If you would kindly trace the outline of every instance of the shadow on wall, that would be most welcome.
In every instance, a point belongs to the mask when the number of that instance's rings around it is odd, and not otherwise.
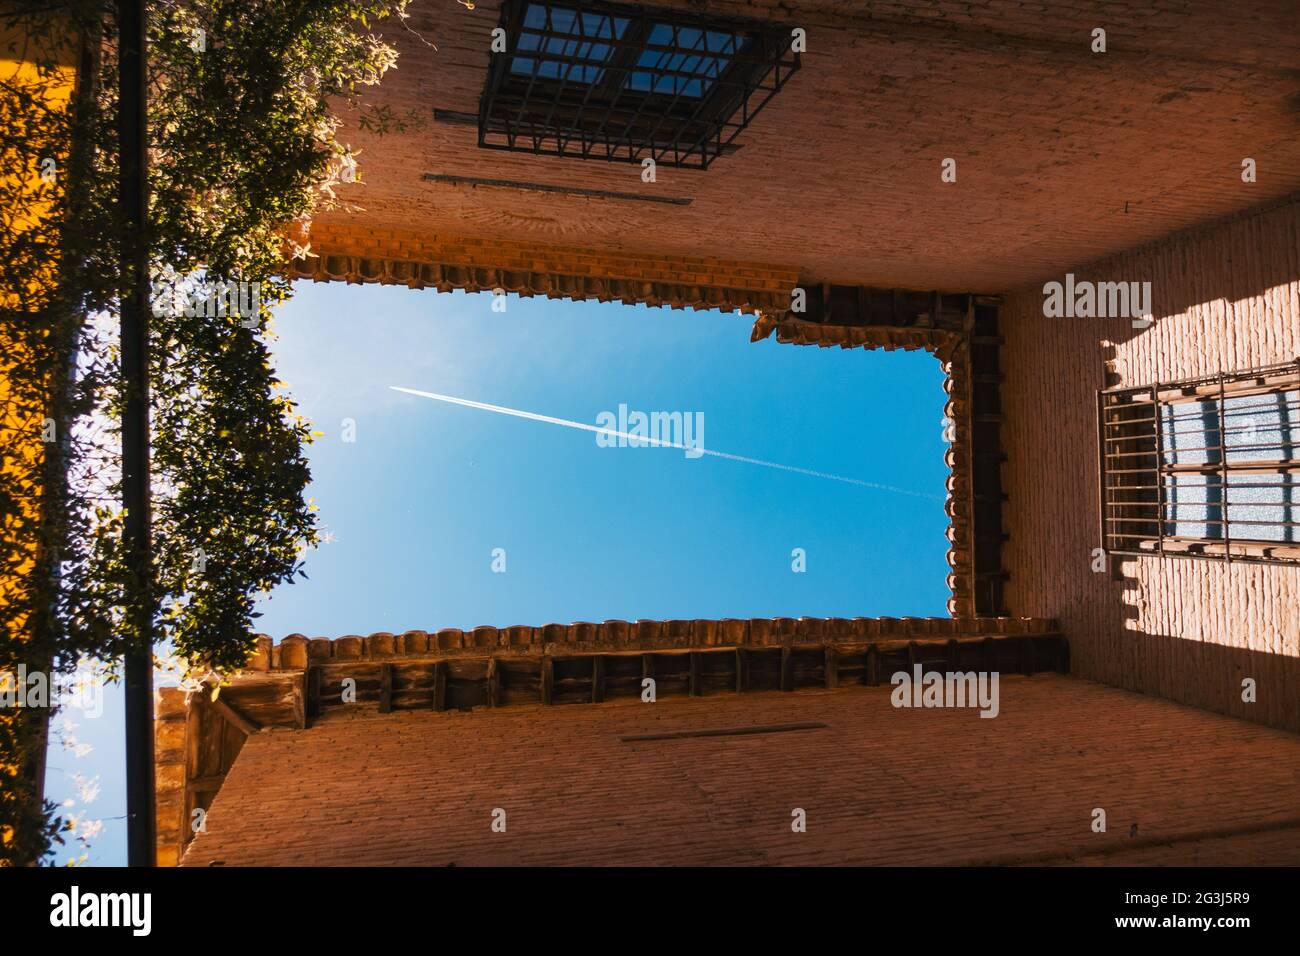
[[[1008,295],[1004,309],[1004,481],[1009,540],[1005,548],[1010,613],[1058,619],[1071,645],[1071,671],[1083,677],[1300,733],[1300,567],[1167,556],[1113,558],[1114,577],[1090,569],[1100,538],[1096,390],[1112,386],[1137,386],[1295,361],[1300,352],[1300,195],[1071,271],[1076,280],[1151,282],[1153,325],[1135,329],[1128,318],[1050,318],[1044,315],[1042,286]],[[1254,702],[1243,699],[1247,679],[1254,680]],[[1043,280],[1064,282],[1065,272]]]
[[[1116,255],[1049,275],[1032,287],[1019,291],[1021,295],[1045,298],[1044,287],[1049,282],[1065,283],[1067,273],[1073,275],[1075,283],[1150,283],[1149,312],[1155,321],[1147,327],[1135,327],[1128,318],[1065,318],[1060,321],[1092,321],[1095,325],[1098,349],[1111,351],[1104,360],[1114,359],[1114,346],[1153,334],[1162,320],[1173,318],[1213,303],[1230,304],[1230,311],[1235,315],[1246,302],[1300,279],[1300,192],[1276,201],[1214,221]],[[1290,221],[1289,241],[1278,241],[1277,221]]]
[[[1206,626],[1200,635],[1177,636],[1147,631],[1138,623],[1151,596],[1150,585],[1141,578],[1122,573],[1134,562],[1115,560],[1113,577],[1115,602],[1111,609],[1115,622],[1106,662],[1090,661],[1090,671],[1100,666],[1099,680],[1224,714],[1300,733],[1300,657],[1216,642],[1226,636]],[[1179,556],[1151,560],[1204,562]],[[1281,644],[1284,638],[1279,634],[1275,643]],[[1260,579],[1270,580],[1265,572]]]

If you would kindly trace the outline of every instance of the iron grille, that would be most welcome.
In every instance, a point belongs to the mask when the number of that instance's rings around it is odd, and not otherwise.
[[[1107,552],[1123,554],[1174,554],[1238,561],[1300,562],[1300,360],[1294,363],[1179,382],[1101,391],[1098,402],[1101,472],[1101,536]]]
[[[732,145],[735,138],[799,67],[800,55],[791,51],[792,31],[768,24],[697,17],[689,14],[598,2],[551,3],[544,0],[503,0],[500,25],[505,31],[506,51],[494,53],[479,110],[479,147],[611,161],[641,162],[648,157],[665,166],[705,168]]]

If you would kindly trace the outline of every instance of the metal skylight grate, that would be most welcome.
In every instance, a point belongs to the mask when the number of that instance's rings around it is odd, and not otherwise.
[[[705,168],[722,153],[799,66],[799,55],[791,51],[791,32],[777,26],[698,17],[687,14],[596,2],[546,2],[542,0],[503,0],[501,25],[506,35],[507,51],[495,54],[480,104],[479,143],[481,147],[592,159],[633,162],[649,158],[666,165]]]

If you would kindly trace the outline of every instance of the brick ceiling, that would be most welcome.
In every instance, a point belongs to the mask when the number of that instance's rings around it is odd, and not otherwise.
[[[319,223],[412,231],[431,237],[503,238],[650,256],[718,257],[797,269],[808,279],[889,287],[996,293],[1033,284],[1087,262],[1300,190],[1300,15],[1293,0],[1227,6],[1215,0],[1110,3],[1100,15],[1081,3],[717,2],[662,0],[656,5],[773,18],[808,30],[802,69],[738,139],[743,148],[704,171],[660,168],[656,184],[642,183],[640,166],[479,150],[473,126],[433,121],[432,109],[476,114],[498,5],[488,0],[470,10],[455,2],[415,3],[408,31],[384,27],[401,51],[398,69],[362,99],[407,121],[407,129],[379,136],[358,129],[356,112],[345,112],[344,140],[359,148],[363,184],[343,187],[342,197],[362,210],[324,214]],[[667,205],[425,181],[426,173],[691,198],[690,205]],[[1258,183],[1244,184],[1240,176],[1244,156],[1258,161]],[[1090,52],[1091,31],[1107,30],[1107,53]],[[940,182],[941,161],[957,160],[957,183]]]

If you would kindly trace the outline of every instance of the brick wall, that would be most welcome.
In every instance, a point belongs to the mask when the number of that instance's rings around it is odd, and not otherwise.
[[[304,731],[274,730],[250,736],[184,860],[184,865],[693,865],[786,864],[926,865],[1025,862],[1281,864],[1300,862],[1300,823],[1293,791],[1300,767],[1300,742],[1292,735],[1059,675],[1003,676],[996,720],[964,708],[894,709],[888,686],[603,704],[442,713],[411,711],[381,715],[359,704]],[[625,742],[622,735],[781,724],[818,721],[827,727],[794,732]],[[1094,807],[1107,810],[1107,832],[1091,832]],[[792,808],[807,811],[807,832],[792,832]],[[506,810],[506,833],[490,830],[493,808]]]
[[[1072,673],[1281,727],[1300,730],[1300,568],[1159,557],[1117,560],[1116,576],[1091,572],[1091,550],[1099,546],[1096,391],[1109,385],[1136,385],[1291,361],[1300,356],[1300,201],[1292,201],[1216,224],[1073,271],[1077,279],[1151,282],[1156,322],[1148,330],[1134,330],[1127,319],[1046,319],[1041,286],[1008,296],[1003,311],[1007,464],[1003,465],[1010,539],[1003,554],[1011,573],[1008,602],[1011,613],[1057,618],[1070,640]],[[1241,702],[1241,679],[1258,681],[1258,703]]]
[[[449,1],[413,6],[408,31],[381,27],[402,53],[398,65],[378,87],[362,90],[362,104],[388,110],[404,126],[381,135],[360,128],[360,114],[343,107],[341,139],[359,149],[360,183],[340,187],[340,198],[355,209],[321,214],[317,227],[345,225],[495,242],[502,239],[559,247],[577,247],[648,260],[724,258],[794,270],[807,279],[890,288],[999,293],[1066,263],[1088,261],[1300,188],[1300,144],[1290,103],[1300,48],[1292,0],[1269,0],[1228,8],[1218,0],[1090,4],[982,0],[961,4],[906,0],[885,4],[860,0],[658,0],[652,5],[775,20],[806,28],[809,44],[800,69],[738,138],[741,148],[704,171],[660,168],[656,183],[642,183],[640,165],[479,150],[475,126],[434,120],[433,109],[476,115],[487,69],[491,31],[499,20],[496,0],[479,0],[473,11]],[[690,199],[689,205],[616,200],[424,180],[426,173]],[[1239,179],[1244,156],[1258,159],[1260,182],[1246,188]],[[1107,29],[1107,52],[1091,53],[1091,30]],[[942,159],[957,160],[957,182],[940,182]],[[333,252],[321,231],[318,252]]]

